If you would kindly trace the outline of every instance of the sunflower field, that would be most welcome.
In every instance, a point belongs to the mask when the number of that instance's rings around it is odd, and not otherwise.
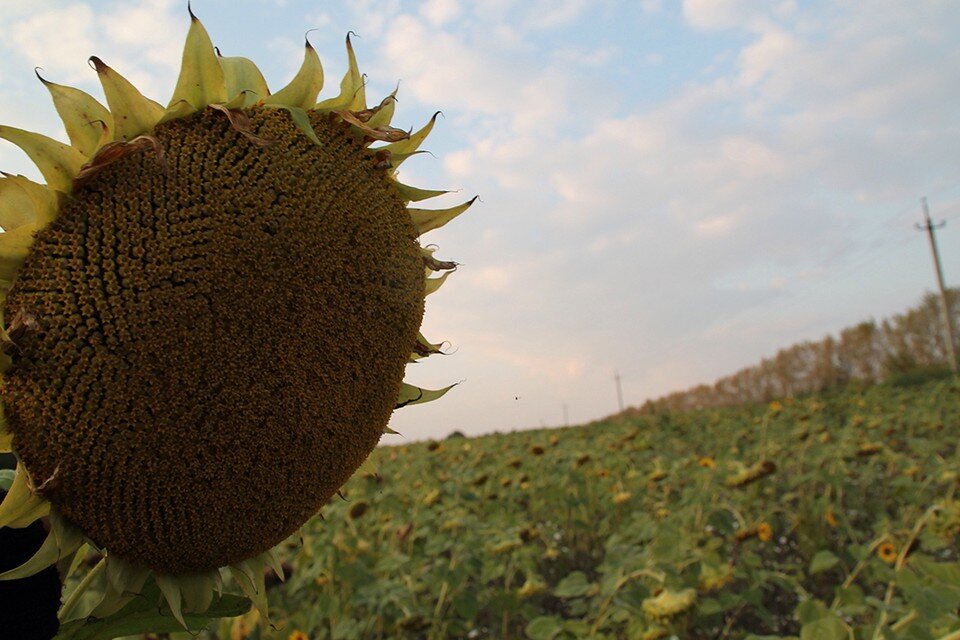
[[[592,638],[871,639],[954,640],[960,637],[960,468],[960,383],[942,381],[904,388],[884,386],[754,406],[678,414],[621,416],[580,427],[465,438],[378,448],[372,458],[375,468],[356,475],[290,546],[287,581],[269,590],[272,627],[259,625],[256,612],[220,624],[220,638],[529,638],[533,640]]]

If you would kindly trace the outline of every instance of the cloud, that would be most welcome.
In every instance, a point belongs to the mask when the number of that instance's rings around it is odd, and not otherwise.
[[[503,113],[505,105],[516,104],[523,80],[489,59],[494,55],[475,50],[465,43],[462,38],[442,31],[431,30],[421,19],[403,14],[391,22],[385,36],[383,52],[387,62],[401,79],[405,90],[413,92],[419,101],[430,104],[445,104],[470,112],[493,114]]]
[[[693,26],[704,30],[746,28],[760,24],[771,18],[785,18],[793,15],[797,8],[796,2],[792,0],[768,3],[758,3],[751,0],[683,0],[682,9],[684,18]]]
[[[147,95],[155,96],[171,83],[179,69],[183,35],[187,26],[179,13],[182,7],[172,0],[151,0],[132,6],[126,3],[98,4],[75,2],[55,2],[48,0],[36,4],[36,9],[9,16],[9,37],[6,46],[15,57],[27,64],[41,66],[49,80],[86,87],[96,87],[96,75],[88,65],[88,57],[97,55],[124,75]]]
[[[9,45],[18,56],[38,66],[44,66],[47,73],[53,73],[64,82],[79,82],[89,78],[90,70],[85,62],[93,49],[94,13],[89,5],[82,3],[72,3],[56,9],[41,10],[15,20],[9,25]]]
[[[587,0],[537,0],[529,14],[529,27],[536,29],[552,29],[570,24],[578,18],[591,6]]]
[[[419,13],[434,27],[441,27],[455,19],[460,15],[461,11],[459,0],[428,0],[421,5]]]

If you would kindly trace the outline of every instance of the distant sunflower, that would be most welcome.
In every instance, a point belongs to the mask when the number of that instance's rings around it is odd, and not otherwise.
[[[642,609],[649,618],[656,619],[665,619],[678,615],[691,608],[696,603],[696,593],[694,589],[687,588],[679,591],[665,589],[655,596],[644,599],[642,603]]]
[[[439,260],[416,239],[466,210],[474,200],[446,210],[412,209],[406,205],[445,193],[411,187],[396,181],[396,169],[427,137],[437,116],[413,135],[392,127],[394,95],[370,108],[348,35],[348,66],[337,96],[317,102],[323,82],[321,62],[308,41],[300,70],[288,85],[272,94],[255,64],[244,57],[221,57],[192,11],[180,76],[166,108],[148,98],[99,58],[90,58],[103,86],[107,107],[79,90],[43,80],[71,141],[68,145],[36,133],[0,125],[0,136],[23,149],[43,173],[45,185],[5,173],[0,182],[0,282],[3,317],[0,452],[13,451],[19,460],[16,476],[0,508],[0,526],[21,527],[49,514],[51,534],[33,559],[0,578],[18,578],[70,557],[86,542],[103,551],[107,593],[94,615],[115,611],[153,579],[182,624],[182,611],[206,612],[225,567],[264,614],[264,564],[283,574],[273,548],[307,522],[374,449],[394,408],[436,399],[448,389],[428,391],[401,382],[406,363],[440,351],[419,333],[425,298],[442,284],[456,264]]]
[[[824,515],[824,519],[827,524],[832,528],[836,528],[839,524],[834,511],[832,507],[828,507]]]
[[[890,542],[886,542],[877,547],[877,554],[880,558],[880,559],[889,564],[893,564],[897,558],[897,551],[895,545]]]
[[[757,526],[756,533],[758,539],[762,542],[769,542],[772,538],[772,528],[768,523],[764,522]]]

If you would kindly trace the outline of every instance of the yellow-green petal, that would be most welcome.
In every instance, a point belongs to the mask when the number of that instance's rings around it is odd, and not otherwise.
[[[453,271],[448,271],[435,278],[425,278],[424,296],[428,296],[435,292],[441,287],[452,272]]]
[[[34,234],[38,229],[36,223],[29,223],[17,227],[5,233],[0,233],[0,279],[11,281],[27,256],[35,238]]]
[[[408,209],[409,212],[419,235],[441,227],[451,220],[465,211],[476,201],[477,197],[475,197],[470,200],[460,205],[451,208],[435,210],[415,209]]]
[[[424,337],[422,333],[418,333],[417,342],[415,348],[408,358],[408,362],[416,362],[420,360],[436,354],[443,354],[442,349],[443,343],[439,343],[435,344],[431,343]]]
[[[265,104],[277,104],[306,109],[313,107],[323,86],[324,76],[320,58],[307,39],[305,46],[304,58],[301,67],[290,83],[276,93],[264,99]]]
[[[37,495],[31,490],[28,475],[22,465],[18,464],[15,477],[12,485],[0,505],[0,527],[22,528],[27,526],[39,518],[46,516],[50,510],[50,503]]]
[[[126,79],[95,56],[89,58],[98,74],[110,110],[114,118],[114,139],[128,141],[141,134],[150,133],[163,116],[165,109],[158,103],[145,97]]]
[[[9,141],[22,149],[37,166],[50,188],[67,193],[71,192],[73,179],[87,159],[81,152],[71,146],[43,135],[7,126],[0,125],[0,137]]]
[[[222,106],[228,110],[244,109],[252,106],[262,101],[261,96],[249,90],[243,90],[225,103]]]
[[[186,100],[181,100],[172,103],[166,108],[164,113],[157,125],[171,121],[181,119],[197,111],[196,107]]]
[[[197,110],[201,109],[211,104],[222,104],[228,100],[223,68],[218,60],[208,33],[199,20],[190,12],[191,23],[187,36],[182,57],[181,71],[172,97],[168,106],[172,106],[182,100],[188,102]]]
[[[175,577],[158,573],[155,577],[156,582],[169,606],[174,617],[186,630],[187,628],[183,616],[181,602],[181,593],[179,585]]]
[[[104,129],[113,130],[113,118],[109,111],[93,97],[81,90],[47,81],[37,73],[38,77],[50,93],[56,110],[62,121],[72,145],[86,157],[92,157],[100,145]]]
[[[151,572],[145,567],[134,566],[114,556],[108,556],[106,566],[106,586],[102,599],[90,614],[95,617],[102,618],[109,616],[119,610],[140,593]]]
[[[418,333],[417,342],[421,350],[430,353],[442,353],[441,349],[444,343],[431,343],[422,333]]]
[[[258,556],[229,566],[231,574],[244,593],[251,601],[263,619],[269,623],[269,614],[264,577],[264,562],[262,556]]]
[[[395,168],[405,159],[417,151],[423,142],[431,132],[435,124],[437,117],[442,113],[437,110],[426,125],[416,132],[410,135],[407,139],[392,143],[379,148],[390,152],[397,159],[392,162]]]
[[[396,408],[400,408],[411,405],[429,402],[438,399],[456,385],[451,385],[442,389],[434,390],[423,389],[407,383],[402,383],[399,395],[397,401]]]
[[[396,98],[397,88],[391,94],[384,99],[376,109],[375,113],[371,116],[367,123],[370,128],[375,129],[383,127],[389,127],[395,111],[396,103]]]
[[[25,224],[36,222],[36,214],[33,202],[29,195],[14,181],[7,178],[0,178],[0,226],[7,232]]]
[[[401,197],[405,202],[420,201],[449,193],[447,190],[428,190],[410,186],[395,181],[395,185],[398,190]]]
[[[262,554],[265,564],[270,567],[281,581],[285,581],[286,576],[278,553],[275,549],[271,549]]]
[[[270,94],[268,86],[262,74],[253,61],[244,57],[222,57],[218,58],[222,69],[225,82],[228,101],[232,101],[239,97],[243,94],[244,101],[240,106],[245,108],[267,98]]]
[[[54,534],[61,557],[69,554],[76,550],[83,542],[83,533],[79,528],[67,520],[56,511],[51,509],[50,518],[51,532]]]
[[[61,204],[61,200],[66,197],[62,192],[50,188],[45,185],[34,182],[23,176],[7,174],[3,174],[5,178],[15,184],[23,190],[31,200],[35,217],[35,222],[38,228],[43,228],[57,217]]]
[[[0,573],[0,581],[13,580],[19,579],[31,576],[36,574],[48,567],[56,563],[60,555],[55,535],[51,530],[40,547],[31,558],[21,565],[13,569]]]
[[[213,599],[214,593],[214,580],[209,573],[186,575],[177,577],[185,606],[185,610],[191,613],[202,613],[208,610]]]
[[[346,38],[346,46],[348,57],[348,73],[351,78],[351,82],[355,88],[352,101],[347,108],[352,111],[360,111],[366,109],[365,90],[365,85],[363,77],[360,73],[355,54],[350,37],[349,32]]]
[[[348,69],[343,78],[340,85],[340,92],[338,96],[322,101],[315,105],[314,109],[320,111],[331,111],[347,109],[353,111],[365,110],[365,90],[363,84],[363,79],[359,71],[350,39],[349,33],[346,39],[346,44],[348,55]]]

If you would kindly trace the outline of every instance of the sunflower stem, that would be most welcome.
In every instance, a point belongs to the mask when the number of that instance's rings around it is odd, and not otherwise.
[[[58,613],[58,618],[62,624],[76,607],[80,599],[83,594],[106,567],[106,557],[104,556],[100,560],[84,577],[66,600]]]

